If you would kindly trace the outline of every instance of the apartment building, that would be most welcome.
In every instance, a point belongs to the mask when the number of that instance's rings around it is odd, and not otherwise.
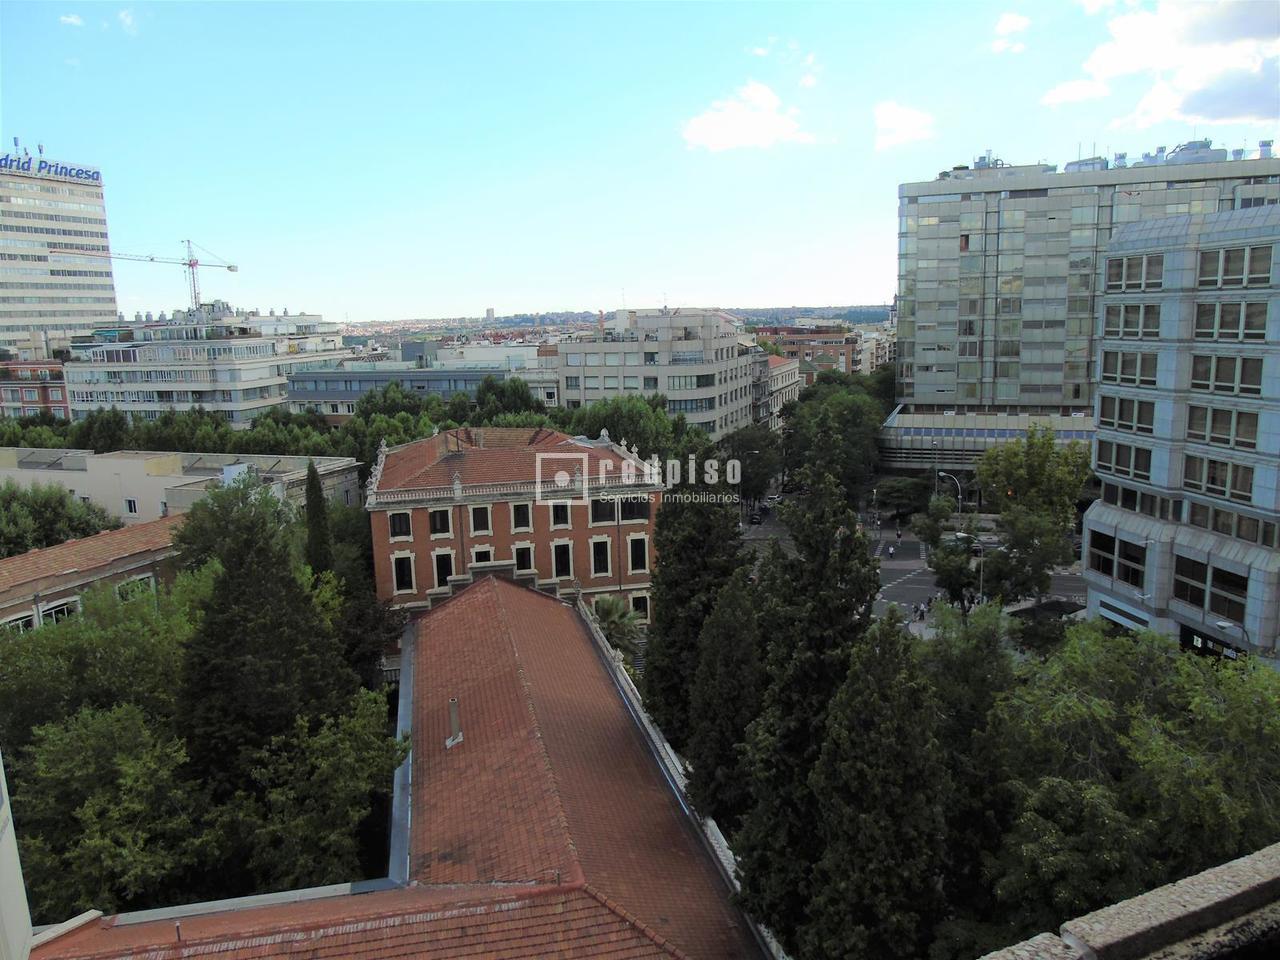
[[[381,361],[373,362],[344,360],[327,369],[312,369],[288,375],[289,408],[296,413],[316,409],[329,423],[341,423],[354,414],[359,399],[368,392],[380,390],[395,382],[406,391],[448,400],[460,392],[474,400],[480,384],[488,377],[504,380],[517,377],[527,383],[533,396],[549,406],[558,405],[559,378],[554,354],[541,365],[512,367],[472,362],[437,360],[427,368],[412,362]]]
[[[154,420],[167,410],[201,407],[225,418],[233,428],[246,429],[260,413],[286,405],[288,374],[328,366],[353,354],[342,346],[337,324],[327,323],[318,315],[262,315],[254,311],[232,310],[225,302],[217,301],[192,311],[178,311],[167,321],[135,323],[96,331],[93,337],[73,344],[73,359],[64,367],[72,416],[80,420],[99,407],[116,407],[137,419]]]
[[[760,352],[751,339],[741,337],[740,320],[725,312],[711,309],[665,308],[658,310],[619,310],[610,325],[559,345],[560,396],[565,407],[574,408],[613,396],[665,394],[668,414],[684,413],[688,422],[716,439],[753,422],[753,356]]]
[[[126,525],[146,523],[173,514],[183,513],[217,486],[234,482],[241,474],[250,473],[272,487],[278,499],[303,505],[308,464],[314,461],[327,499],[350,505],[360,503],[359,465],[354,458],[141,451],[131,450],[97,454],[89,450],[0,447],[0,482],[10,479],[21,486],[56,485],[120,518]]]
[[[955,437],[949,416],[978,417],[973,428],[987,433],[1007,428],[1003,416],[1074,417],[1085,432],[1092,431],[1095,390],[1093,325],[1098,305],[1101,258],[1115,230],[1123,224],[1184,214],[1195,215],[1273,204],[1280,198],[1280,161],[1271,156],[1271,141],[1262,142],[1257,158],[1244,159],[1244,151],[1215,150],[1208,140],[1192,142],[1166,154],[1163,148],[1130,165],[1122,153],[1112,162],[1099,157],[1067,164],[1062,172],[1047,164],[1009,166],[987,154],[974,164],[945,171],[932,181],[901,184],[899,191],[898,363],[898,426],[926,431],[926,450],[936,442],[944,459]],[[890,437],[885,461],[909,466],[911,457],[897,457]]]
[[[68,419],[71,413],[64,379],[63,364],[59,361],[0,361],[0,415],[13,418],[46,414],[59,419]]]
[[[767,386],[764,405],[758,418],[759,422],[767,424],[771,430],[781,430],[781,412],[784,405],[798,399],[801,386],[800,359],[768,355],[764,379]]]
[[[1268,205],[1229,212],[1179,216],[1127,225],[1117,230],[1108,248],[1101,277],[1099,343],[1095,359],[1100,374],[1094,468],[1102,482],[1102,495],[1085,516],[1089,612],[1127,628],[1148,627],[1179,638],[1189,648],[1231,656],[1248,649],[1274,657],[1280,626],[1280,274],[1280,206]]]
[[[42,149],[36,158],[15,152],[0,156],[0,345],[24,360],[51,358],[55,349],[66,349],[72,337],[86,334],[98,324],[114,322],[117,309],[111,264],[102,177],[99,169],[45,159]]]
[[[781,350],[784,357],[816,363],[820,360],[827,365],[822,369],[832,369],[845,374],[860,372],[861,347],[859,334],[855,332],[827,331],[786,327],[764,327],[755,329],[756,342],[768,342]]]
[[[452,587],[488,573],[501,573],[549,592],[622,595],[646,622],[649,616],[649,583],[655,559],[653,532],[663,484],[651,480],[639,458],[603,433],[599,439],[574,438],[545,428],[462,428],[382,451],[370,477],[365,505],[371,517],[378,596],[408,609],[425,608],[448,596]]]

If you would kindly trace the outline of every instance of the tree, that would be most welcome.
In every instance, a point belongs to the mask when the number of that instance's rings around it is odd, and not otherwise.
[[[828,713],[820,758],[810,776],[810,788],[817,799],[823,851],[811,882],[812,896],[800,938],[803,957],[819,960],[834,957],[918,957],[929,940],[930,926],[939,910],[937,853],[945,838],[944,811],[949,797],[946,773],[935,731],[936,710],[930,689],[911,651],[911,638],[896,615],[889,615],[851,646],[847,672]]]
[[[999,521],[1005,544],[1000,549],[990,551],[984,560],[984,591],[991,596],[999,596],[1007,603],[1027,597],[1038,597],[1049,591],[1051,570],[1070,561],[1072,550],[1064,529],[1047,513],[1034,512],[1027,507],[1016,505],[1007,508]]]
[[[470,416],[473,407],[471,399],[464,393],[458,392],[451,397],[445,409],[445,418],[457,424],[464,424]]]
[[[725,502],[697,502],[692,499],[663,498],[655,524],[655,550],[661,559],[652,576],[654,616],[646,651],[643,687],[646,707],[676,749],[683,747],[690,732],[689,691],[697,665],[701,629],[725,583],[743,561],[737,508]],[[703,490],[701,462],[711,453],[710,445],[693,438],[687,448],[702,451],[693,455],[698,466],[696,482],[680,486],[682,495]]]
[[[354,690],[356,677],[343,661],[341,649],[294,571],[288,543],[282,530],[271,526],[278,513],[255,492],[227,513],[227,524],[220,547],[221,569],[199,627],[189,640],[179,682],[177,724],[219,800],[224,798],[247,779],[253,753],[290,728],[298,716],[313,717],[336,713]],[[223,510],[220,502],[209,513]],[[229,490],[231,503],[237,490]]]
[[[636,447],[640,456],[646,459],[654,455],[664,460],[674,455],[682,419],[672,419],[665,413],[665,399],[660,397],[646,399],[632,394],[604,399],[574,410],[566,429],[570,434],[594,438],[598,437],[602,429],[607,429],[611,440],[616,443],[626,442],[628,447]]]
[[[491,424],[500,416],[518,414],[530,414],[541,415],[545,413],[545,405],[533,395],[527,383],[518,377],[502,380],[488,374],[481,382],[476,392],[476,412],[471,418],[472,424]]]
[[[632,610],[626,600],[618,596],[602,595],[595,600],[593,609],[595,618],[607,641],[616,649],[628,655],[634,655],[638,650],[637,642],[640,635],[641,629],[638,615]]]
[[[747,726],[758,715],[762,671],[761,642],[746,568],[735,573],[722,589],[700,635],[698,661],[690,694],[691,732],[686,756],[691,766],[688,788],[690,799],[702,815],[715,819],[726,833],[736,828],[749,804],[747,776],[743,755]]]
[[[306,559],[314,574],[320,574],[332,568],[332,545],[330,539],[326,499],[318,471],[313,460],[308,462],[305,498],[305,510],[307,537],[306,548]]]
[[[955,542],[938,545],[929,556],[929,566],[935,576],[935,583],[945,592],[950,603],[960,607],[966,612],[971,599],[977,592],[979,581],[978,571],[974,569],[970,549],[967,544]]]
[[[337,716],[324,716],[315,726],[299,716],[287,732],[274,737],[255,755],[251,771],[256,798],[241,794],[236,818],[247,831],[251,851],[249,866],[260,887],[275,890],[314,886],[345,881],[359,874],[357,830],[368,813],[371,792],[388,788],[395,770],[408,755],[409,745],[386,735],[386,701],[374,691],[360,691]]]
[[[35,484],[29,487],[20,486],[10,479],[0,484],[0,557],[7,557],[81,538],[120,527],[120,521],[112,517],[101,507],[79,501],[63,488],[53,484]]]
[[[738,494],[746,501],[757,501],[766,494],[772,481],[782,470],[782,453],[779,435],[764,425],[752,425],[732,432],[720,441],[719,446],[727,459],[737,459],[741,465],[741,481]]]
[[[956,512],[956,502],[952,497],[935,495],[930,499],[925,513],[912,516],[911,528],[918,538],[930,548],[936,550],[941,542],[944,526]]]
[[[271,489],[247,472],[229,485],[212,490],[192,506],[173,539],[184,568],[193,569],[201,567],[211,559],[218,559],[226,569],[230,566],[240,545],[261,536],[271,548],[285,549],[284,540],[292,518],[292,507],[276,498]]]
[[[1075,521],[1076,505],[1089,474],[1089,450],[1077,440],[1059,447],[1052,428],[1033,426],[1028,429],[1025,439],[1013,440],[987,450],[978,465],[977,480],[989,507],[1002,514],[1012,507],[1020,507],[1027,511],[1048,515],[1061,530],[1069,529]]]
[[[924,512],[927,508],[930,497],[929,481],[923,478],[887,477],[879,480],[875,489],[875,505],[882,514],[901,516]]]
[[[746,757],[753,803],[735,840],[742,885],[742,898],[749,911],[773,930],[788,951],[795,952],[812,893],[813,869],[822,856],[823,844],[814,827],[820,820],[820,805],[809,781],[825,737],[828,705],[847,671],[850,645],[857,642],[871,620],[871,604],[878,590],[878,570],[856,525],[843,491],[832,477],[805,466],[798,477],[809,493],[779,510],[789,527],[799,556],[787,559],[775,544],[762,565],[760,623],[762,635],[769,637],[761,714],[748,726]]]
[[[867,389],[871,396],[877,400],[886,417],[894,409],[896,402],[896,365],[892,363],[885,363],[878,367],[867,376]]]
[[[814,466],[819,473],[830,473],[844,490],[851,502],[856,502],[873,479],[879,459],[877,436],[883,417],[878,403],[868,395],[858,382],[843,375],[824,372],[815,384],[802,391],[799,401],[788,411],[783,433],[785,456],[789,471],[804,465]]]
[[[114,912],[173,900],[180,891],[180,876],[196,861],[195,798],[178,774],[187,757],[181,743],[151,724],[137,705],[123,704],[110,708],[85,707],[65,719],[35,728],[32,742],[15,766],[15,804],[21,811],[20,847],[24,870],[35,916],[45,922],[56,922],[92,908]]]

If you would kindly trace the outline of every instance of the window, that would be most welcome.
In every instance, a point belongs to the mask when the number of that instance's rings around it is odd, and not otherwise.
[[[413,592],[415,588],[413,559],[412,555],[402,554],[393,557],[394,584],[394,593]]]
[[[1150,480],[1151,453],[1150,449],[1102,440],[1098,440],[1096,470],[1146,480]]]
[[[154,592],[155,584],[154,577],[149,574],[144,576],[136,577],[119,583],[116,588],[117,596],[122,600],[128,601]]]
[[[512,519],[512,532],[526,532],[532,530],[532,506],[528,503],[514,503],[511,505]]]
[[[26,614],[4,621],[0,626],[4,629],[16,633],[21,633],[35,628],[35,619],[34,614]]]
[[[447,509],[430,510],[429,517],[429,529],[431,537],[446,537],[451,535],[451,511]]]
[[[472,551],[472,563],[491,563],[493,558],[491,547],[475,547]]]
[[[598,537],[591,540],[592,560],[592,575],[596,577],[607,576],[611,573],[611,540],[607,537]]]
[[[1262,359],[1255,357],[1239,357],[1232,355],[1192,355],[1191,389],[1231,394],[1256,395],[1261,394],[1262,370]]]
[[[528,544],[517,544],[514,549],[514,553],[515,567],[518,572],[532,571],[534,569],[533,558],[533,547]]]
[[[633,594],[631,597],[631,608],[638,616],[642,623],[649,623],[649,599],[648,595],[642,594]]]
[[[1175,553],[1174,587],[1173,592],[1174,598],[1200,608],[1204,607],[1208,574],[1208,568],[1206,564]]]
[[[434,555],[435,577],[435,584],[437,588],[447,587],[449,578],[453,575],[453,552],[449,550],[439,551]]]
[[[138,508],[136,499],[132,498],[125,498],[125,513],[132,516],[138,514]]]
[[[576,390],[580,388],[580,376],[566,376],[565,381],[565,390]]]
[[[615,521],[617,512],[616,501],[597,499],[590,502],[590,524],[610,523]]]
[[[49,393],[49,399],[52,401],[59,401],[63,400],[63,392],[61,388],[50,388]]]
[[[635,535],[628,538],[629,560],[629,573],[648,571],[648,538],[644,535]]]
[[[647,376],[643,378],[643,389],[646,391],[658,391],[658,378]]]
[[[555,579],[564,579],[571,578],[573,574],[572,567],[572,550],[571,543],[567,541],[558,541],[553,544],[553,575]]]
[[[647,497],[632,497],[620,501],[621,517],[622,522],[645,521],[650,520],[650,504]]]
[[[1238,623],[1244,621],[1248,590],[1248,577],[1221,568],[1213,567],[1211,575],[1209,605],[1209,611]]]
[[[1106,382],[1140,386],[1156,386],[1157,355],[1152,353],[1136,353],[1109,351],[1103,351],[1102,381]]]
[[[1099,413],[1099,425],[1116,429],[1151,434],[1154,427],[1154,401],[1136,401],[1131,399],[1102,396],[1100,400]]]
[[[78,597],[74,597],[52,603],[42,607],[40,619],[41,624],[50,623],[57,623],[67,619],[79,611],[80,606]]]
[[[1157,290],[1162,288],[1163,270],[1163,255],[1150,255],[1108,259],[1106,271],[1106,290],[1111,291],[1134,290]]]
[[[411,524],[411,516],[409,512],[394,512],[389,515],[389,523],[390,539],[395,540],[412,539]]]
[[[1227,497],[1247,503],[1251,501],[1254,471],[1252,466],[1221,461],[1187,454],[1184,458],[1183,487],[1220,497]]]
[[[1112,304],[1107,306],[1104,323],[1104,336],[1118,338],[1139,339],[1154,339],[1159,337],[1160,307],[1157,303],[1144,305],[1132,304],[1120,305]]]
[[[1188,407],[1187,439],[1199,442],[1250,449],[1256,449],[1258,422],[1258,414],[1254,412],[1230,410],[1193,405]]]
[[[490,509],[488,505],[483,506],[471,506],[470,511],[471,534],[475,535],[492,534]]]
[[[1245,248],[1234,248],[1201,252],[1199,261],[1198,286],[1202,288],[1225,288],[1252,285],[1266,285],[1270,283],[1272,249],[1270,245]]]
[[[551,529],[571,528],[571,517],[569,504],[565,503],[555,503],[551,505]]]
[[[1097,531],[1091,530],[1089,534],[1090,547],[1089,552],[1089,568],[1109,577],[1114,576],[1114,558],[1116,541],[1114,537]]]
[[[1201,340],[1260,341],[1265,339],[1267,303],[1250,303],[1232,302],[1228,303],[1197,303],[1194,333],[1195,338]]]
[[[38,390],[29,388],[27,389],[23,389],[22,393],[24,401],[35,401],[39,399],[39,395]]]

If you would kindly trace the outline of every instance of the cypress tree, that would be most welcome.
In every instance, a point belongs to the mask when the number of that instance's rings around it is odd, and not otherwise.
[[[690,696],[692,728],[686,755],[692,766],[688,789],[693,804],[705,816],[712,817],[726,833],[737,826],[749,803],[743,748],[747,726],[758,715],[761,680],[760,636],[747,579],[747,570],[739,570],[722,590],[701,634],[699,659]]]
[[[810,777],[826,735],[826,720],[830,702],[847,671],[850,645],[867,629],[879,576],[841,489],[830,476],[805,467],[799,477],[811,492],[798,504],[782,508],[799,556],[787,559],[776,546],[762,565],[760,627],[769,642],[765,665],[766,683],[760,716],[749,726],[746,745],[752,803],[735,843],[741,873],[743,901],[750,913],[769,927],[790,953],[798,949],[798,935],[809,903],[812,870],[823,854],[823,844],[815,829],[821,806],[811,789]]]
[[[698,663],[700,634],[722,588],[742,562],[737,507],[727,503],[667,499],[660,508],[655,527],[655,548],[659,558],[652,581],[654,613],[645,659],[644,690],[646,708],[676,749],[683,748],[689,737],[689,694]],[[703,485],[681,484],[679,493],[706,491]],[[702,455],[711,455],[709,446],[700,447]],[[702,457],[695,453],[700,473]],[[682,458],[687,468],[687,454]]]
[[[308,466],[305,493],[305,511],[307,535],[306,548],[306,559],[313,573],[317,575],[333,568],[332,546],[330,538],[327,505],[318,471],[313,461],[309,461]]]
[[[799,956],[816,960],[847,957],[912,958],[924,955],[934,918],[938,915],[947,779],[935,728],[936,709],[930,687],[912,653],[910,637],[895,614],[881,620],[849,650],[848,670],[827,714],[825,740],[809,783],[819,811],[815,824],[824,849],[815,867]]]
[[[356,687],[356,677],[344,662],[342,651],[294,574],[288,546],[281,531],[260,523],[231,523],[221,555],[222,563],[199,626],[187,645],[175,712],[191,758],[220,800],[248,781],[252,755],[273,737],[291,731],[296,717],[338,713]]]

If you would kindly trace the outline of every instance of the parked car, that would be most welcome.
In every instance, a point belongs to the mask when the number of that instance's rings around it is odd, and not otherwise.
[[[759,512],[755,512],[750,515],[749,521],[751,525],[758,525],[762,523],[762,516]]]

